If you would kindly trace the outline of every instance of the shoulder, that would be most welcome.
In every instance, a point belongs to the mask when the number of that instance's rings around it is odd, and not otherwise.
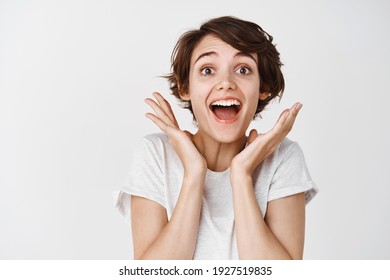
[[[163,133],[156,133],[152,134],[149,134],[142,137],[138,142],[138,148],[143,150],[147,150],[143,152],[151,151],[149,152],[153,151],[155,152],[157,151],[161,152],[171,145],[170,143],[167,135]]]
[[[303,157],[303,153],[301,148],[298,142],[290,140],[289,138],[285,138],[279,145],[275,151],[274,154],[274,159],[280,162],[281,161],[285,160],[287,158],[296,157],[300,158]]]
[[[282,166],[287,168],[297,164],[300,165],[305,161],[303,153],[301,148],[298,142],[290,140],[289,138],[285,138],[277,147],[274,152],[267,157],[258,168],[261,169],[263,173],[275,174]]]
[[[142,137],[141,142],[145,144],[163,144],[169,143],[169,141],[168,136],[164,133],[156,133],[152,134],[149,134]]]
[[[143,157],[156,160],[161,163],[166,161],[171,160],[176,158],[176,154],[174,149],[172,145],[169,140],[168,136],[164,133],[156,133],[152,134],[149,134],[142,137],[139,142],[138,147],[135,148]]]
[[[278,149],[280,153],[286,153],[292,150],[300,150],[300,146],[299,146],[298,142],[292,140],[288,138],[285,138],[279,145]]]
[[[152,134],[146,135],[136,141],[135,142],[133,157],[136,160],[134,161],[153,158],[161,158],[162,153],[163,155],[164,148],[169,142],[168,138],[165,134],[161,133]]]
[[[272,177],[281,167],[290,165],[291,161],[298,162],[302,161],[303,157],[302,151],[298,143],[289,139],[290,138],[286,138],[276,147],[275,151],[265,158],[263,162],[256,168],[257,172],[262,173],[262,176],[266,176],[264,175],[267,174]]]
[[[286,138],[280,145],[275,153],[277,160],[276,168],[270,186],[269,201],[272,200],[289,195],[295,194],[301,192],[305,192],[305,200],[306,204],[315,196],[318,191],[316,184],[313,181],[308,170],[303,152],[299,144],[296,142]]]

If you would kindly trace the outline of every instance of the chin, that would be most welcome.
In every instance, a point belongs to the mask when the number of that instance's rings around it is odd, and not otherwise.
[[[227,144],[232,143],[239,141],[244,137],[245,137],[245,131],[244,131],[240,133],[236,130],[232,131],[228,131],[230,130],[228,129],[223,131],[219,130],[215,130],[212,134],[211,137],[218,142]]]

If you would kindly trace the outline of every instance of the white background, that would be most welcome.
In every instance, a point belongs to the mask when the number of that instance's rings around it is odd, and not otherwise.
[[[125,184],[134,144],[144,135],[159,131],[144,115],[149,110],[142,100],[153,91],[160,91],[175,105],[176,101],[169,94],[167,82],[159,76],[169,73],[171,52],[179,36],[190,28],[197,28],[204,21],[215,16],[232,15],[258,23],[273,36],[285,66],[286,91],[281,103],[273,103],[252,126],[261,131],[270,129],[282,110],[299,100],[304,105],[289,138],[299,142],[304,151],[310,172],[321,191],[307,207],[305,259],[390,259],[390,222],[389,189],[390,173],[388,159],[390,155],[389,112],[390,36],[389,1],[203,1],[0,1],[0,259],[131,259],[132,249],[129,226],[114,208],[112,192]],[[194,130],[189,112],[173,105],[183,129]]]

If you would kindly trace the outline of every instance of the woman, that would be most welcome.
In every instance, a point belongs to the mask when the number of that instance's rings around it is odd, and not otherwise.
[[[256,24],[232,17],[223,17],[210,20],[202,25],[200,29],[187,32],[179,39],[172,56],[172,73],[167,76],[173,93],[192,113],[198,129],[194,135],[181,130],[168,102],[158,93],[153,93],[154,99],[147,97],[146,102],[155,112],[146,114],[164,133],[146,136],[136,150],[127,187],[118,193],[117,206],[123,215],[131,219],[135,259],[302,259],[304,246],[305,206],[318,191],[310,177],[299,144],[286,139],[303,104],[297,103],[283,112],[272,130],[260,135],[255,129],[245,136],[250,123],[271,100],[282,95],[284,88],[284,81],[278,52],[272,42],[272,37]]]

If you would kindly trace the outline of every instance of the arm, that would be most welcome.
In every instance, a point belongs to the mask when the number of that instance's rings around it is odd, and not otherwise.
[[[156,93],[153,95],[157,99],[158,103],[151,99],[146,99],[146,103],[152,107],[156,115],[149,113],[146,116],[153,121],[158,127],[168,135],[169,139],[180,159],[183,165],[184,171],[183,181],[180,193],[170,221],[168,221],[164,207],[155,202],[142,198],[133,196],[131,199],[132,222],[134,251],[134,259],[192,259],[195,249],[201,209],[204,184],[207,167],[205,159],[199,153],[193,143],[190,133],[180,130],[169,104],[160,94]]]
[[[303,193],[276,200],[269,203],[266,217],[264,219],[254,193],[252,178],[253,171],[267,156],[273,152],[278,145],[286,136],[291,129],[297,115],[301,107],[301,104],[295,104],[291,109],[285,110],[272,130],[265,134],[258,136],[256,131],[251,131],[248,140],[249,145],[239,154],[232,160],[231,169],[231,179],[233,195],[233,200],[238,248],[240,257],[244,259],[301,259],[303,254],[305,209],[304,208],[305,202]]]
[[[165,208],[157,203],[147,199],[133,196],[131,199],[132,223],[134,254],[134,259],[192,259],[195,249],[200,216],[203,188],[202,181],[199,177],[194,180],[190,178],[184,178],[182,188],[175,208],[170,221],[168,222]]]
[[[264,220],[254,192],[252,180],[251,176],[244,177],[232,174],[233,199],[236,233],[240,259],[302,259],[303,253],[305,218],[305,207],[304,193],[299,194],[272,201],[268,204],[267,214]]]

